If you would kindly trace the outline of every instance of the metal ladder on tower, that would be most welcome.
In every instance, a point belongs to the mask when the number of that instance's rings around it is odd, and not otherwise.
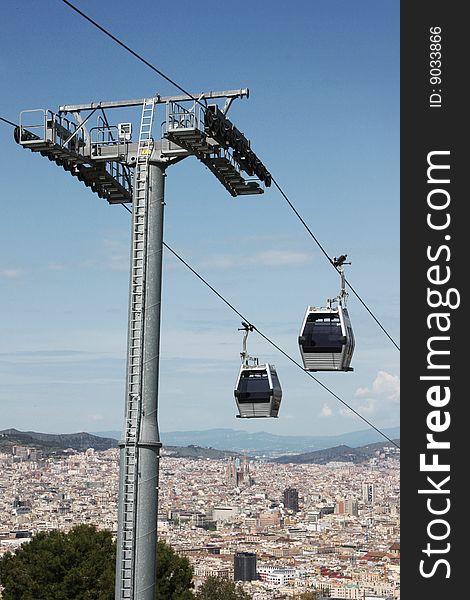
[[[139,465],[139,434],[142,386],[143,341],[146,266],[148,183],[149,159],[153,148],[152,129],[155,104],[155,99],[151,98],[144,101],[142,110],[137,159],[135,170],[133,196],[130,306],[129,315],[127,396],[125,422],[124,471],[122,527],[122,550],[120,600],[134,599],[134,590],[137,489]]]

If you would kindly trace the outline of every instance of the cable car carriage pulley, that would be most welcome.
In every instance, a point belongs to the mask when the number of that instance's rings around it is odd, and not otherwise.
[[[346,308],[347,293],[345,287],[344,264],[352,264],[345,262],[348,255],[342,255],[338,258],[334,258],[332,263],[340,275],[341,281],[341,291],[335,298],[327,299],[327,306],[321,308],[309,306],[306,311],[298,341],[305,370],[312,371],[353,371],[350,365],[355,345],[353,332],[348,312]]]
[[[244,331],[243,350],[240,354],[242,361],[234,393],[239,413],[238,418],[246,418],[277,417],[282,397],[282,392],[275,366],[267,363],[260,365],[258,358],[253,358],[248,354],[246,344],[249,332],[254,330],[254,326],[243,322],[239,331]]]

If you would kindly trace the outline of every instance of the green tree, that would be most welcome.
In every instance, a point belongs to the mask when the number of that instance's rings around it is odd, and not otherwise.
[[[293,600],[317,600],[323,596],[325,595],[321,592],[322,591],[316,590],[314,591],[310,591],[302,593],[293,597]]]
[[[187,558],[179,556],[169,545],[164,542],[160,541],[157,544],[157,575],[156,600],[186,600],[195,599],[191,589],[193,586],[192,580],[193,574],[193,570]]]
[[[252,597],[239,585],[234,582],[216,577],[210,576],[206,580],[200,587],[196,595],[196,600],[252,600]]]
[[[114,600],[114,590],[116,546],[109,531],[98,531],[94,526],[78,525],[68,533],[57,531],[36,534],[31,541],[24,544],[13,554],[6,554],[0,560],[0,583],[4,588],[2,600]],[[193,572],[188,560],[178,555],[165,542],[157,542],[157,575],[156,600],[194,600],[192,578]]]
[[[39,533],[29,542],[24,544],[13,554],[6,554],[0,561],[0,582],[4,587],[3,600],[113,600],[114,562],[115,550],[110,531],[99,531],[89,525],[79,525],[67,533],[58,530],[45,533]]]

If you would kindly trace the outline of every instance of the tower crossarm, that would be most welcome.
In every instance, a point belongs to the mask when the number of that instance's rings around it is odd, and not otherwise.
[[[117,108],[145,107],[150,100],[154,106],[164,104],[166,112],[162,125],[161,138],[152,141],[152,161],[171,164],[191,155],[196,156],[215,176],[232,196],[260,194],[271,185],[271,174],[252,150],[250,142],[240,130],[227,118],[227,112],[235,99],[249,97],[249,89],[242,88],[237,90],[213,91],[192,95],[164,96],[156,95],[150,98],[61,105],[57,113],[43,109],[25,110],[20,115],[20,124],[15,131],[15,139],[22,146],[40,154],[55,162],[83,182],[102,198],[111,203],[131,203],[133,195],[133,177],[131,170],[135,172],[141,159],[138,143],[132,141],[132,121],[110,126],[105,110]],[[90,119],[96,112],[97,124],[89,128]],[[214,100],[225,99],[224,107],[220,108]]]
[[[157,94],[153,99],[155,104],[165,104],[169,102],[180,102],[193,101],[196,99],[200,102],[208,100],[218,99],[237,98],[249,97],[249,90],[245,88],[236,90],[216,91],[205,92],[188,95],[187,94],[174,96],[161,96]],[[104,101],[70,105],[63,105],[59,107],[59,113],[75,112],[85,110],[93,110],[98,108],[102,109],[131,107],[142,106],[149,100],[144,98],[142,99],[136,99],[116,101]]]

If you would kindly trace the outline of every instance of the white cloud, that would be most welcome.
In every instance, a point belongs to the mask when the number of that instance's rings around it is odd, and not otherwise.
[[[112,331],[103,331],[83,327],[76,329],[67,330],[67,351],[60,350],[64,345],[64,331],[59,328],[49,328],[47,335],[33,334],[26,330],[21,332],[10,339],[0,336],[0,354],[11,355],[29,353],[41,360],[40,352],[50,352],[65,357],[64,360],[68,360],[67,355],[74,352],[84,353],[83,358],[87,361],[90,354],[126,357],[126,330]]]
[[[101,360],[124,360],[124,353],[114,352],[97,352],[81,351],[59,350],[44,351],[43,350],[33,351],[0,352],[0,363],[32,365],[49,364],[57,365],[67,363],[95,362]]]
[[[400,397],[400,380],[398,376],[394,376],[384,371],[379,371],[372,384],[372,389],[364,388],[358,388],[355,393],[356,398],[357,397],[378,396],[388,400],[398,401]]]
[[[274,249],[270,250],[266,250],[247,255],[215,255],[207,258],[201,261],[200,266],[204,268],[219,269],[225,269],[242,265],[243,267],[260,265],[270,267],[302,265],[312,260],[311,254],[307,253],[289,250],[283,250]]]
[[[352,411],[345,407],[346,408],[340,408],[339,411],[340,416],[345,417],[356,417],[356,416]]]
[[[94,415],[89,415],[89,419],[94,422],[98,422],[104,420],[104,416],[100,414],[92,414]]]
[[[245,261],[237,256],[217,255],[203,260],[201,264],[202,268],[219,269],[225,270],[225,269],[234,267],[242,262],[245,265]]]
[[[295,265],[304,264],[312,259],[309,254],[300,252],[285,250],[270,250],[268,251],[263,251],[258,253],[255,257],[256,262],[260,262],[265,265],[269,266],[290,265]]]
[[[367,398],[358,408],[357,410],[362,414],[366,415],[370,415],[375,414],[379,407],[379,401],[375,398]]]
[[[325,403],[322,408],[320,414],[321,417],[330,417],[333,413],[332,409]]]
[[[111,239],[103,239],[103,247],[106,253],[106,264],[112,271],[128,271],[130,262],[130,250],[127,240],[125,243],[123,240]]]
[[[15,279],[21,277],[22,273],[23,272],[19,269],[9,268],[3,268],[5,269],[0,269],[0,277],[2,277],[8,279]]]
[[[361,401],[351,404],[354,409],[362,415],[369,417],[373,415],[376,417],[389,413],[391,406],[396,406],[400,398],[400,378],[384,371],[379,371],[372,383],[371,387],[359,387],[353,395]],[[344,417],[357,417],[352,411],[345,407],[340,409],[339,414]]]

